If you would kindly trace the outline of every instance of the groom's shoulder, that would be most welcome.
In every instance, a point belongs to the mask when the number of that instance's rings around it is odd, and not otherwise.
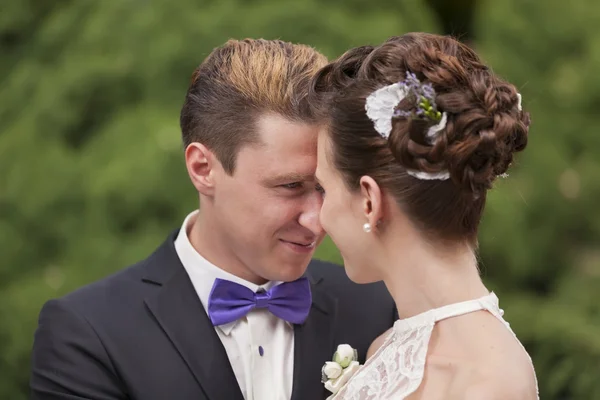
[[[55,307],[59,307],[70,310],[76,314],[87,318],[92,318],[123,313],[128,309],[135,307],[139,302],[141,294],[136,288],[142,283],[139,278],[140,274],[140,269],[143,268],[144,262],[143,260],[120,271],[95,281],[86,284],[57,298],[49,299],[44,305],[42,312],[47,308]]]
[[[340,277],[345,274],[343,266],[338,264],[327,261],[316,259],[312,259],[308,266],[308,272],[315,280],[319,279]]]
[[[337,317],[341,324],[346,327],[352,326],[358,323],[370,328],[359,332],[367,332],[372,329],[373,335],[366,344],[365,353],[370,341],[388,329],[397,317],[395,304],[384,283],[380,282],[365,284],[358,284],[351,281],[348,277],[343,266],[319,260],[314,260],[309,264],[308,272],[314,283],[315,290],[335,299],[337,306]]]
[[[391,297],[383,282],[378,282],[366,284],[358,284],[351,281],[348,277],[343,266],[334,263],[321,260],[313,259],[309,265],[308,272],[317,283],[328,291],[337,295],[345,297],[366,296],[374,301],[380,300],[386,302],[391,301]]]
[[[161,254],[168,250],[168,242],[171,236],[167,240],[146,257],[104,277],[88,283],[58,298],[52,300],[71,306],[76,309],[90,311],[94,309],[112,309],[116,306],[121,309],[137,302],[131,300],[138,300],[144,297],[152,290],[154,285],[149,285],[145,277],[152,276],[152,272],[160,268],[168,268],[168,265],[161,263]]]
[[[126,293],[142,282],[143,272],[148,264],[148,259],[144,259],[121,269],[109,275],[87,283],[61,297],[61,299],[67,302],[72,302],[79,303],[88,301],[97,301],[99,296],[105,297],[109,299],[121,292]]]

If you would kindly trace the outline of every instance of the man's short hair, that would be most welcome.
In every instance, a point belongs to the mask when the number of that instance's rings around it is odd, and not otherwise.
[[[231,174],[235,170],[236,156],[243,145],[258,142],[258,135],[255,128],[258,116],[271,113],[276,113],[293,121],[309,123],[317,122],[308,104],[307,97],[310,81],[319,69],[328,63],[326,57],[307,45],[294,44],[278,40],[246,39],[244,40],[230,40],[222,46],[215,49],[194,72],[180,116],[180,123],[184,145],[187,147],[192,141],[202,143],[214,152],[226,171]]]

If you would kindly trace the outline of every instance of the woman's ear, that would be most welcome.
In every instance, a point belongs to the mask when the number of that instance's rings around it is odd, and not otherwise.
[[[360,180],[360,187],[362,199],[363,210],[366,221],[372,229],[375,229],[384,216],[383,203],[383,195],[380,186],[376,183],[374,179],[369,176],[363,176]]]

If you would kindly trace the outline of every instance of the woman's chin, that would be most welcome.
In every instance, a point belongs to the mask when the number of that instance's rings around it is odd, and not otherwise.
[[[344,258],[344,265],[345,271],[350,280],[358,284],[368,284],[381,280],[371,274],[368,267],[361,266],[347,261]]]

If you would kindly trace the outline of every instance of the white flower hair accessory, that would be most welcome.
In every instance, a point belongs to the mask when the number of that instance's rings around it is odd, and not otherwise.
[[[439,112],[435,101],[436,94],[431,83],[424,84],[419,81],[415,74],[411,72],[407,72],[407,76],[405,80],[400,82],[385,86],[377,90],[367,97],[365,105],[367,116],[374,122],[374,126],[377,132],[384,138],[388,139],[392,129],[392,121],[394,117],[417,118],[429,120],[437,124],[429,129],[426,135],[427,139],[433,144],[441,131],[445,128],[447,121],[447,114]],[[413,109],[409,111],[395,110],[399,103],[409,96],[413,97],[415,103]]]
[[[426,131],[425,138],[430,145],[434,144],[447,125],[447,113],[438,111],[435,99],[437,94],[430,83],[422,84],[413,72],[407,71],[406,79],[400,82],[385,86],[375,91],[367,97],[365,107],[367,116],[373,121],[375,130],[384,138],[388,140],[392,129],[393,118],[401,117],[426,119],[436,123]],[[446,180],[451,177],[448,171],[432,173],[407,169],[406,173],[420,180]],[[408,96],[413,96],[415,104],[411,111],[396,110],[397,105]],[[522,112],[522,94],[517,93],[518,100],[517,109]],[[504,173],[501,177],[507,177]]]
[[[396,106],[408,95],[408,91],[402,83],[396,83],[384,87],[377,90],[367,97],[365,107],[367,115],[374,123],[374,128],[383,138],[388,139],[392,129],[392,121]]]
[[[384,138],[388,139],[392,129],[392,122],[394,117],[417,118],[426,119],[436,123],[427,130],[426,140],[433,145],[441,133],[445,129],[447,122],[447,113],[438,111],[435,101],[435,91],[430,83],[422,84],[413,72],[407,72],[406,80],[380,88],[367,97],[365,105],[367,116],[373,121],[375,130]],[[447,171],[436,173],[408,170],[408,174],[419,179],[430,180],[448,180],[450,176]],[[410,111],[396,110],[397,105],[408,96],[413,96],[415,103],[414,109]]]
[[[346,383],[358,370],[360,366],[358,359],[357,350],[346,344],[342,344],[338,346],[336,351],[333,356],[332,361],[327,361],[322,368],[322,382],[327,390],[335,394],[343,387]],[[332,394],[328,399],[334,396]]]

